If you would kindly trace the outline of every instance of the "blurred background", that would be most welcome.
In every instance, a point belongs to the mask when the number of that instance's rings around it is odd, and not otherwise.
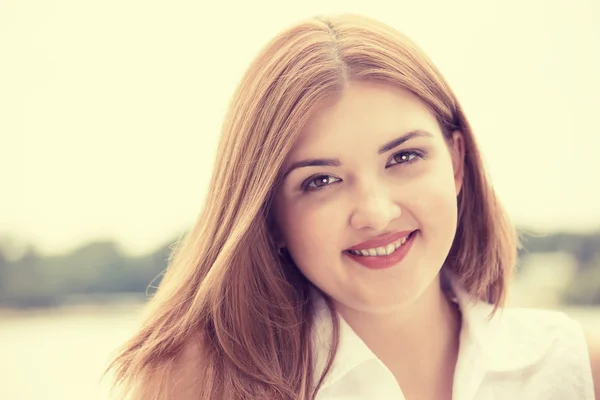
[[[591,330],[600,331],[600,191],[598,187],[600,136],[597,117],[600,100],[600,17],[598,1],[377,1],[227,2],[107,0],[101,2],[72,0],[0,0],[0,399],[108,399],[108,390],[99,380],[113,350],[131,335],[140,322],[140,308],[159,282],[172,246],[193,224],[203,205],[221,126],[232,93],[249,62],[269,39],[293,22],[318,14],[352,12],[373,16],[403,31],[428,53],[457,93],[476,132],[495,188],[524,238],[510,304],[563,310]]]

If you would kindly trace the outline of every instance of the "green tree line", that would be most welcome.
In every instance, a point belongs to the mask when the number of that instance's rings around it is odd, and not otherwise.
[[[147,255],[133,257],[124,253],[116,241],[95,241],[81,246],[69,253],[57,256],[44,256],[37,251],[34,246],[30,246],[17,259],[9,259],[7,249],[0,241],[0,307],[19,308],[59,306],[66,302],[81,301],[91,297],[100,297],[126,293],[144,299],[148,297],[159,283],[177,239],[173,239]],[[527,253],[550,252],[564,252],[572,255],[577,262],[577,270],[565,296],[565,302],[573,304],[591,304],[600,305],[600,231],[594,234],[555,233],[542,236],[521,233],[522,247],[519,252],[520,259]],[[548,273],[552,273],[550,265]],[[518,268],[525,268],[519,264]]]

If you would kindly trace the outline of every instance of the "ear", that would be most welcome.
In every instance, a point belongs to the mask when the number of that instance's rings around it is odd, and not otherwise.
[[[453,131],[450,146],[450,151],[451,155],[454,174],[454,178],[457,197],[460,193],[462,188],[464,176],[465,162],[465,151],[464,138],[462,132],[458,131]]]
[[[267,227],[275,244],[278,248],[281,247],[285,247],[285,242],[283,234],[279,227],[279,226],[275,218],[275,210],[272,210],[267,219]]]
[[[273,239],[277,247],[278,248],[282,247],[286,247],[286,244],[282,233],[279,229],[279,228],[275,226],[272,231]]]

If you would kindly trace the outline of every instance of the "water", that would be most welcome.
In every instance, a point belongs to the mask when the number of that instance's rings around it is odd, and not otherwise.
[[[139,306],[132,305],[118,308],[106,308],[57,310],[47,313],[10,316],[0,316],[0,399],[5,400],[83,400],[109,400],[108,381],[101,382],[100,378],[108,363],[110,354],[133,333],[139,322]]]
[[[127,305],[119,307],[111,306],[91,308],[72,308],[34,314],[0,315],[0,400],[108,400],[108,381],[101,384],[100,377],[109,360],[109,355],[134,332],[139,323],[140,305]],[[589,309],[577,308],[563,309],[587,327],[600,333],[600,308]]]

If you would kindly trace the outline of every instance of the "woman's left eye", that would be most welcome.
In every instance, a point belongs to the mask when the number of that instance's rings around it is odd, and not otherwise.
[[[408,164],[415,161],[419,158],[422,158],[421,154],[415,151],[402,151],[397,153],[392,156],[391,160],[395,162],[391,163],[388,163],[388,166],[392,165],[401,164]]]

